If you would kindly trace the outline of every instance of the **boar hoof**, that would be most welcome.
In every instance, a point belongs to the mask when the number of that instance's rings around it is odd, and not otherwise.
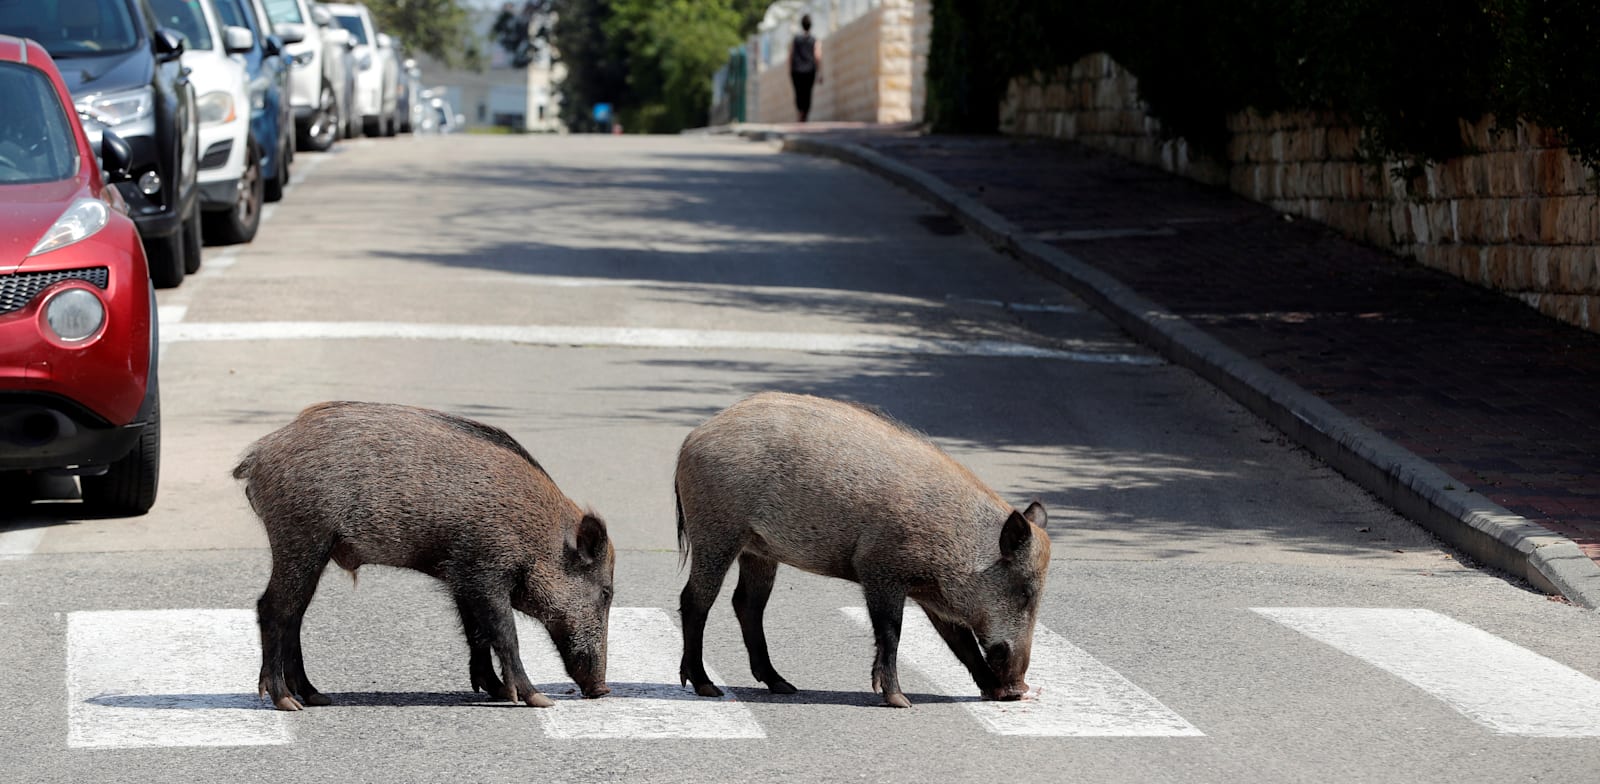
[[[710,683],[696,685],[695,690],[697,695],[705,697],[723,697],[723,691],[715,685]]]
[[[910,708],[912,703],[908,700],[903,693],[885,694],[885,703],[888,707],[901,708]]]
[[[780,679],[767,682],[769,692],[773,694],[786,695],[797,693],[797,689],[787,681]]]
[[[554,701],[542,693],[537,691],[533,691],[524,696],[525,704],[532,707],[546,708],[554,706]]]
[[[332,704],[332,700],[324,694],[315,692],[305,695],[304,706],[328,706]]]
[[[599,684],[583,691],[585,698],[592,699],[603,697],[611,693],[611,689],[606,684]]]
[[[298,711],[303,709],[303,705],[292,696],[287,695],[274,699],[273,703],[275,708],[282,711]]]

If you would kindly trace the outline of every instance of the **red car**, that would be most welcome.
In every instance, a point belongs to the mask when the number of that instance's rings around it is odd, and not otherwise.
[[[117,190],[106,179],[126,178],[131,149],[113,133],[104,133],[102,149],[107,176],[73,108],[74,104],[50,55],[33,41],[0,35],[0,148],[0,504],[24,500],[32,473],[79,475],[84,502],[99,514],[143,514],[155,502],[160,442],[154,295],[138,233]]]

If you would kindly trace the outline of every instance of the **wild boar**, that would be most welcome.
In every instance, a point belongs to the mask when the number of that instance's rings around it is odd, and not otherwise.
[[[905,599],[914,599],[989,700],[1015,700],[1025,695],[1032,634],[1052,552],[1045,508],[1035,500],[1019,513],[969,471],[921,435],[865,407],[817,397],[768,392],[745,398],[692,430],[680,450],[675,477],[680,561],[690,561],[690,575],[679,600],[685,642],[679,677],[703,696],[721,696],[702,664],[703,632],[708,612],[734,559],[739,561],[739,580],[732,597],[755,678],[782,695],[796,690],[770,663],[762,617],[779,563],[861,584],[876,643],[871,685],[891,707],[910,707],[898,681],[896,656]]]
[[[233,472],[268,534],[272,560],[269,582],[257,605],[263,652],[259,689],[280,711],[331,703],[306,677],[300,635],[303,616],[329,559],[353,575],[364,563],[409,568],[445,581],[453,597],[468,644],[470,685],[496,698],[546,708],[554,703],[531,684],[520,660],[513,608],[541,621],[551,636],[567,670],[587,698],[606,695],[606,647],[615,555],[603,520],[568,500],[537,461],[504,430],[447,413],[399,405],[357,402],[325,402],[307,408],[289,424],[254,443]],[[494,672],[490,651],[500,662],[500,678]]]

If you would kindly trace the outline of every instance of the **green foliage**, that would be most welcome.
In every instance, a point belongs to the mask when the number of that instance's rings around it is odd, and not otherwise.
[[[407,50],[424,52],[447,65],[481,68],[481,56],[466,8],[457,0],[363,0],[374,16],[378,29],[398,39]]]
[[[555,44],[569,70],[564,92],[564,111],[570,111],[569,124],[584,127],[590,107],[599,102],[611,102],[625,130],[663,133],[706,124],[709,111],[711,75],[727,60],[729,49],[741,41],[741,30],[758,23],[765,8],[747,0],[566,0],[557,4],[560,16],[553,34]]]
[[[1474,120],[1488,111],[1503,119],[1522,117],[1559,130],[1591,166],[1600,160],[1600,27],[1600,4],[1563,0],[1435,0],[1429,3],[1358,0],[936,0],[929,77],[929,116],[941,130],[993,131],[1004,86],[1013,78],[1050,73],[1091,52],[1105,51],[1139,78],[1141,95],[1167,131],[1216,150],[1226,141],[1225,116],[1243,110],[1325,110],[1341,114],[1370,129],[1375,153],[1416,161],[1437,160],[1463,153],[1458,119]]]

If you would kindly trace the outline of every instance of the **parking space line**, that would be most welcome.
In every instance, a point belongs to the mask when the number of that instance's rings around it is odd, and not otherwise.
[[[578,695],[543,627],[533,620],[518,616],[519,643],[529,675],[541,691],[558,701],[555,707],[538,712],[548,736],[555,738],[667,739],[672,738],[734,739],[767,737],[748,708],[729,693],[719,700],[696,696],[691,688],[679,684],[677,667],[682,651],[681,633],[666,610],[659,608],[612,608],[610,617],[607,676],[612,695],[591,701]],[[722,682],[717,674],[707,669],[714,681]]]
[[[1396,676],[1439,699],[1472,720],[1500,734],[1543,737],[1600,737],[1600,681],[1555,661],[1482,630],[1427,609],[1304,607],[1298,608],[1251,608],[1257,613]]]
[[[37,548],[47,531],[46,527],[39,526],[5,531],[0,531],[0,560],[15,560],[29,557]]]
[[[1032,689],[1028,699],[1014,702],[981,701],[972,679],[920,611],[909,608],[903,622],[898,656],[928,678],[941,695],[968,699],[960,703],[993,734],[1038,737],[1163,737],[1204,736],[1203,732],[1116,671],[1042,625],[1036,625],[1027,679]],[[871,626],[864,607],[847,607],[840,610],[864,629]]]
[[[832,354],[915,355],[1046,359],[1091,363],[1157,365],[1163,361],[1151,355],[1075,351],[993,340],[967,341],[906,336],[617,327],[593,327],[542,325],[483,325],[380,322],[186,322],[163,331],[162,342],[358,339],[412,339],[484,341],[540,345],[727,350],[772,350]]]
[[[259,673],[260,649],[254,611],[230,609],[191,609],[147,611],[84,611],[69,613],[67,635],[68,746],[75,748],[124,748],[277,745],[293,741],[283,715],[260,699],[253,688]]]

